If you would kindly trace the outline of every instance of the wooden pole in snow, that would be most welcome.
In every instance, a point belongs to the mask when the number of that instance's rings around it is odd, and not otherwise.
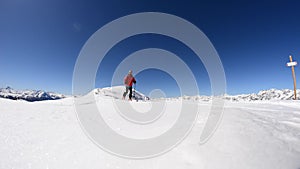
[[[291,54],[289,57],[290,60],[291,61],[286,64],[288,65],[286,66],[291,67],[292,71],[293,80],[294,84],[294,99],[296,100],[297,99],[296,92],[296,79],[294,67],[295,66],[297,65],[297,62],[293,61]]]

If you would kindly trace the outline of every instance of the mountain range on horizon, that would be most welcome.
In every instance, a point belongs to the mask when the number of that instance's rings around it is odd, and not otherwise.
[[[66,98],[72,96],[67,96],[63,94],[52,92],[48,92],[41,90],[16,90],[10,87],[0,88],[0,98],[4,98],[14,100],[23,100],[31,102],[37,101],[52,100],[56,100]],[[270,89],[266,90],[262,90],[257,93],[244,94],[234,95],[230,95],[226,94],[224,97],[225,100],[232,101],[248,101],[271,100],[293,100],[294,95],[294,91],[289,89]],[[122,96],[122,86],[115,86],[113,87],[109,87],[100,89],[100,88],[93,90],[95,94],[113,98],[118,99],[118,95]],[[212,96],[197,95],[199,96],[185,96],[170,98],[154,98],[157,99],[180,99],[196,101],[207,101],[211,100]],[[139,100],[145,100],[143,98],[150,98],[140,92],[136,91],[136,95],[140,97]],[[298,88],[297,93],[297,100],[300,100],[300,91]]]
[[[16,90],[8,86],[9,87],[4,88],[0,88],[0,98],[5,98],[13,100],[25,100],[31,102],[38,101],[51,100],[55,100],[64,98],[68,97],[66,96],[65,95],[53,92],[48,92],[41,90],[28,90],[30,89],[22,90]]]

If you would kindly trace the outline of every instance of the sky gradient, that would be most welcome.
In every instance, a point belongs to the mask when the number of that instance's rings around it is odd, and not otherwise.
[[[108,1],[34,0],[0,0],[0,87],[10,86],[17,89],[40,89],[68,94],[72,93],[72,74],[77,57],[84,44],[93,33],[106,24],[113,20],[126,15],[139,12],[160,12],[169,13],[184,18],[195,25],[206,34],[216,49],[224,66],[227,82],[227,93],[231,94],[248,93],[256,92],[263,89],[276,88],[293,88],[291,70],[284,65],[289,61],[288,55],[292,54],[295,60],[300,60],[300,2],[296,1],[219,1],[162,1],[154,0],[150,2],[114,0]],[[202,63],[189,48],[180,42],[166,36],[146,34],[134,36],[124,40],[112,48],[105,57],[99,68],[95,87],[104,87],[110,85],[111,77],[117,65],[128,55],[135,51],[147,48],[160,48],[171,51],[181,57],[189,66],[195,75],[199,86],[200,93],[210,95],[210,85],[207,73]],[[156,70],[148,70],[136,75],[137,82],[137,89],[147,94],[153,89],[160,88],[169,96],[178,96],[178,88],[174,80],[166,73]],[[299,65],[295,69],[297,79],[300,79]]]

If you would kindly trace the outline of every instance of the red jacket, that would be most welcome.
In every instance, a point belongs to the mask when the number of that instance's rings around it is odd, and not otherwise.
[[[124,80],[124,84],[127,86],[131,87],[132,85],[132,83],[136,83],[136,82],[135,78],[131,75],[126,75],[128,76],[125,76]]]

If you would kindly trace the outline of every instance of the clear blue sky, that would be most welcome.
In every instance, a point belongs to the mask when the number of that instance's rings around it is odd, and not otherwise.
[[[40,89],[70,94],[72,90],[72,74],[76,59],[83,45],[93,33],[107,23],[122,16],[138,12],[152,11],[170,13],[186,19],[200,28],[209,38],[218,52],[224,66],[227,80],[227,93],[232,94],[257,92],[262,89],[277,88],[293,88],[291,74],[291,70],[285,66],[291,53],[300,63],[300,2],[296,1],[218,1],[168,1],[164,0],[138,1],[112,0],[108,1],[64,0],[0,0],[0,87],[10,86],[17,89]],[[209,94],[210,86],[207,74],[200,60],[183,44],[173,39],[158,35],[140,35],[126,39],[118,44],[108,53],[100,67],[102,73],[97,74],[96,87],[108,86],[113,72],[119,62],[132,52],[145,48],[154,47],[165,49],[173,52],[180,56],[190,67],[197,76],[200,90],[203,94]],[[137,75],[138,85],[138,90],[147,93],[153,89],[160,88],[165,91],[168,96],[176,96],[178,90],[174,80],[168,74],[155,70],[148,70]],[[296,76],[300,80],[300,66],[296,66]]]

